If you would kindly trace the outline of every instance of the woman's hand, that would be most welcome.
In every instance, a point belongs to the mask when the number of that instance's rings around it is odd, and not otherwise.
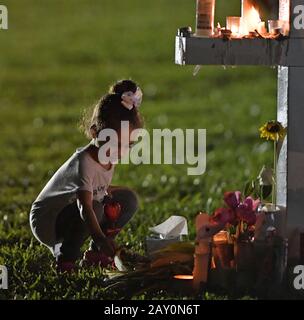
[[[114,256],[117,250],[117,246],[113,239],[105,235],[101,229],[95,214],[92,204],[93,200],[92,195],[89,191],[78,191],[78,198],[80,202],[81,206],[80,211],[81,209],[81,214],[84,220],[88,227],[90,233],[93,240],[96,244],[99,249],[104,252],[107,256],[112,257]]]
[[[110,257],[114,257],[117,249],[115,242],[114,243],[112,239],[105,237],[107,238],[104,238],[99,241],[98,241],[97,245],[99,249],[100,250],[106,255]]]
[[[78,199],[80,203],[80,212],[82,217],[88,228],[90,234],[92,238],[96,244],[103,242],[106,237],[102,230],[100,226],[93,208],[93,200],[92,193],[88,191],[79,191],[78,194]]]
[[[109,237],[108,238],[109,241],[113,247],[115,251],[115,253],[118,251],[119,247],[113,238]]]

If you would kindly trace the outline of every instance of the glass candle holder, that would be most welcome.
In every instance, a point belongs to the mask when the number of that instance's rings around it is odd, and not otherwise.
[[[269,33],[274,35],[279,33],[283,33],[285,24],[285,21],[279,20],[268,20],[268,29]]]
[[[267,32],[266,26],[264,21],[261,21],[258,25],[257,30],[261,35],[266,34]]]
[[[232,16],[228,16],[226,19],[226,28],[232,32],[232,35],[236,36],[240,34],[241,32],[241,17]]]

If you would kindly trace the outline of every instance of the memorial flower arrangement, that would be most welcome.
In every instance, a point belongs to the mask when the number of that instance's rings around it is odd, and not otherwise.
[[[236,191],[232,192],[224,192],[224,199],[225,207],[219,208],[212,214],[211,219],[213,222],[224,226],[224,228],[227,232],[228,236],[228,242],[232,243],[238,241],[245,240],[249,240],[253,235],[253,227],[256,222],[256,216],[258,207],[260,203],[260,199],[254,199],[252,196],[244,197],[240,191]]]

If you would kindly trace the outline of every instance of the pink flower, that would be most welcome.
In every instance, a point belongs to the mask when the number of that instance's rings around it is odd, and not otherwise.
[[[221,224],[233,223],[233,222],[235,218],[235,214],[232,209],[228,208],[218,208],[214,213],[211,219],[214,222]]]
[[[242,202],[236,209],[236,214],[238,219],[241,220],[242,220],[249,225],[254,225],[256,221],[256,217],[255,210],[253,210],[253,204],[252,199],[246,199],[243,204]]]
[[[253,200],[253,210],[256,211],[257,211],[258,208],[261,202],[259,199],[255,199],[257,200]]]
[[[249,226],[247,227],[254,225],[256,222],[256,212],[258,207],[260,203],[260,200],[256,200],[251,197],[247,197],[243,202],[242,200],[242,196],[240,191],[233,192],[224,192],[224,200],[228,208],[220,208],[215,211],[210,220],[212,224],[219,225],[223,225],[223,226],[227,224],[236,225],[241,221],[245,222]]]
[[[259,199],[255,200],[251,197],[247,197],[244,201],[244,205],[245,204],[247,205],[249,210],[251,210],[256,211],[260,203],[260,200]]]
[[[250,226],[255,225],[256,221],[256,216],[255,212],[251,211],[253,212],[250,212],[246,213],[243,217],[243,221],[249,225],[247,226]]]
[[[241,201],[241,193],[240,191],[236,191],[234,192],[225,192],[224,195],[224,200],[227,205],[231,208],[233,209],[237,208]]]

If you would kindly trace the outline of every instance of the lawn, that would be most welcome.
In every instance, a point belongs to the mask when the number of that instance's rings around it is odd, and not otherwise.
[[[264,163],[271,163],[271,146],[259,139],[258,127],[267,120],[275,118],[276,108],[276,69],[253,67],[232,68],[214,67],[204,67],[194,78],[192,66],[182,67],[174,64],[174,38],[178,27],[189,25],[195,26],[195,1],[177,0],[102,0],[98,1],[72,0],[17,1],[1,0],[1,4],[7,5],[9,13],[9,31],[0,30],[0,162],[1,166],[0,187],[0,264],[5,264],[9,271],[9,289],[0,291],[0,298],[17,299],[60,299],[89,298],[108,299],[99,285],[102,277],[102,270],[84,270],[76,275],[58,277],[51,265],[52,258],[49,252],[34,239],[29,228],[28,215],[31,204],[47,181],[61,164],[74,152],[75,148],[86,144],[87,140],[77,128],[83,109],[95,103],[108,89],[109,85],[117,79],[130,77],[138,82],[144,91],[144,101],[141,108],[148,129],[159,128],[207,128],[207,170],[202,176],[187,176],[185,165],[122,165],[117,168],[113,184],[124,185],[134,188],[140,196],[140,209],[117,240],[140,253],[144,252],[144,243],[149,227],[161,222],[173,214],[187,216],[190,230],[189,238],[194,239],[194,217],[199,210],[210,212],[221,204],[223,191],[242,189],[246,181],[257,174]],[[225,1],[218,1],[217,19],[223,22],[223,16],[238,14],[237,1]],[[155,297],[166,299],[166,295],[160,291]],[[143,293],[138,299],[150,298]]]

